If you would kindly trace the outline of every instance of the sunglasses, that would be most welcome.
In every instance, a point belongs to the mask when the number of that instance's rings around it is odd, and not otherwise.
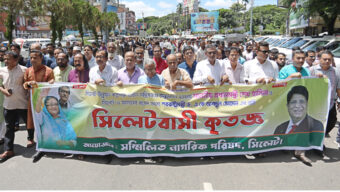
[[[268,54],[269,52],[269,50],[258,50],[261,52],[265,54]]]
[[[216,52],[217,51],[212,51],[214,52],[208,52],[206,53],[210,55],[214,54],[215,56]]]

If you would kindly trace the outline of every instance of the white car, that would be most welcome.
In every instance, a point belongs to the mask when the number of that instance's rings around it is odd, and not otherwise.
[[[332,52],[334,56],[334,58],[335,64],[337,69],[340,69],[340,47],[337,48],[332,51]]]

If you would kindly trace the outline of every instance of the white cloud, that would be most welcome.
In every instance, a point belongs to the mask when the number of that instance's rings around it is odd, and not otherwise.
[[[143,18],[142,17],[142,12],[144,13],[144,17],[153,16],[161,17],[166,15],[176,10],[176,5],[174,5],[164,2],[158,2],[157,4],[153,4],[152,5],[153,1],[137,0],[136,0],[134,1],[121,1],[122,5],[123,4],[131,10],[135,12],[136,18],[137,19]]]
[[[158,11],[154,8],[153,7],[146,4],[142,1],[130,1],[132,2],[123,1],[122,3],[131,10],[134,11],[137,19],[140,18],[142,18],[142,12],[144,13],[144,17],[151,16],[157,16]]]
[[[203,5],[203,7],[220,8],[229,8],[234,2],[235,4],[235,0],[213,0],[211,1],[206,1]]]
[[[172,4],[170,4],[162,1],[158,3],[158,6],[161,8],[167,9],[168,8],[172,8],[176,6]]]

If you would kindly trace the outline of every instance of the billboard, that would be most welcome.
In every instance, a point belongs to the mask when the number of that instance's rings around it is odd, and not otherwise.
[[[117,13],[118,9],[116,6],[108,5],[107,8],[107,12],[113,12]]]
[[[140,30],[147,29],[147,22],[146,24],[145,22],[143,27],[143,23],[137,23],[137,29]]]
[[[284,1],[285,0],[277,0],[277,5],[278,7],[289,8],[285,5]]]
[[[219,29],[218,21],[219,13],[218,11],[213,11],[215,12],[208,12],[192,13],[191,16],[191,32],[217,32]]]
[[[27,19],[27,30],[32,31],[49,31],[50,29],[49,25],[50,23],[50,17],[45,17],[39,16],[41,17],[36,17],[29,19]]]
[[[308,18],[305,18],[304,13],[303,15],[303,10],[304,4],[308,1],[304,0],[300,0],[296,2],[296,7],[293,8],[295,9],[290,9],[289,24],[289,28],[291,29],[295,29],[308,27],[309,23]]]
[[[126,13],[124,12],[120,13],[117,14],[120,21],[120,30],[126,30]]]

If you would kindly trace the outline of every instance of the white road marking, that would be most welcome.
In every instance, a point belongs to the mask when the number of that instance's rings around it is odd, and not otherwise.
[[[205,182],[203,184],[204,191],[213,191],[213,188],[211,183]]]

